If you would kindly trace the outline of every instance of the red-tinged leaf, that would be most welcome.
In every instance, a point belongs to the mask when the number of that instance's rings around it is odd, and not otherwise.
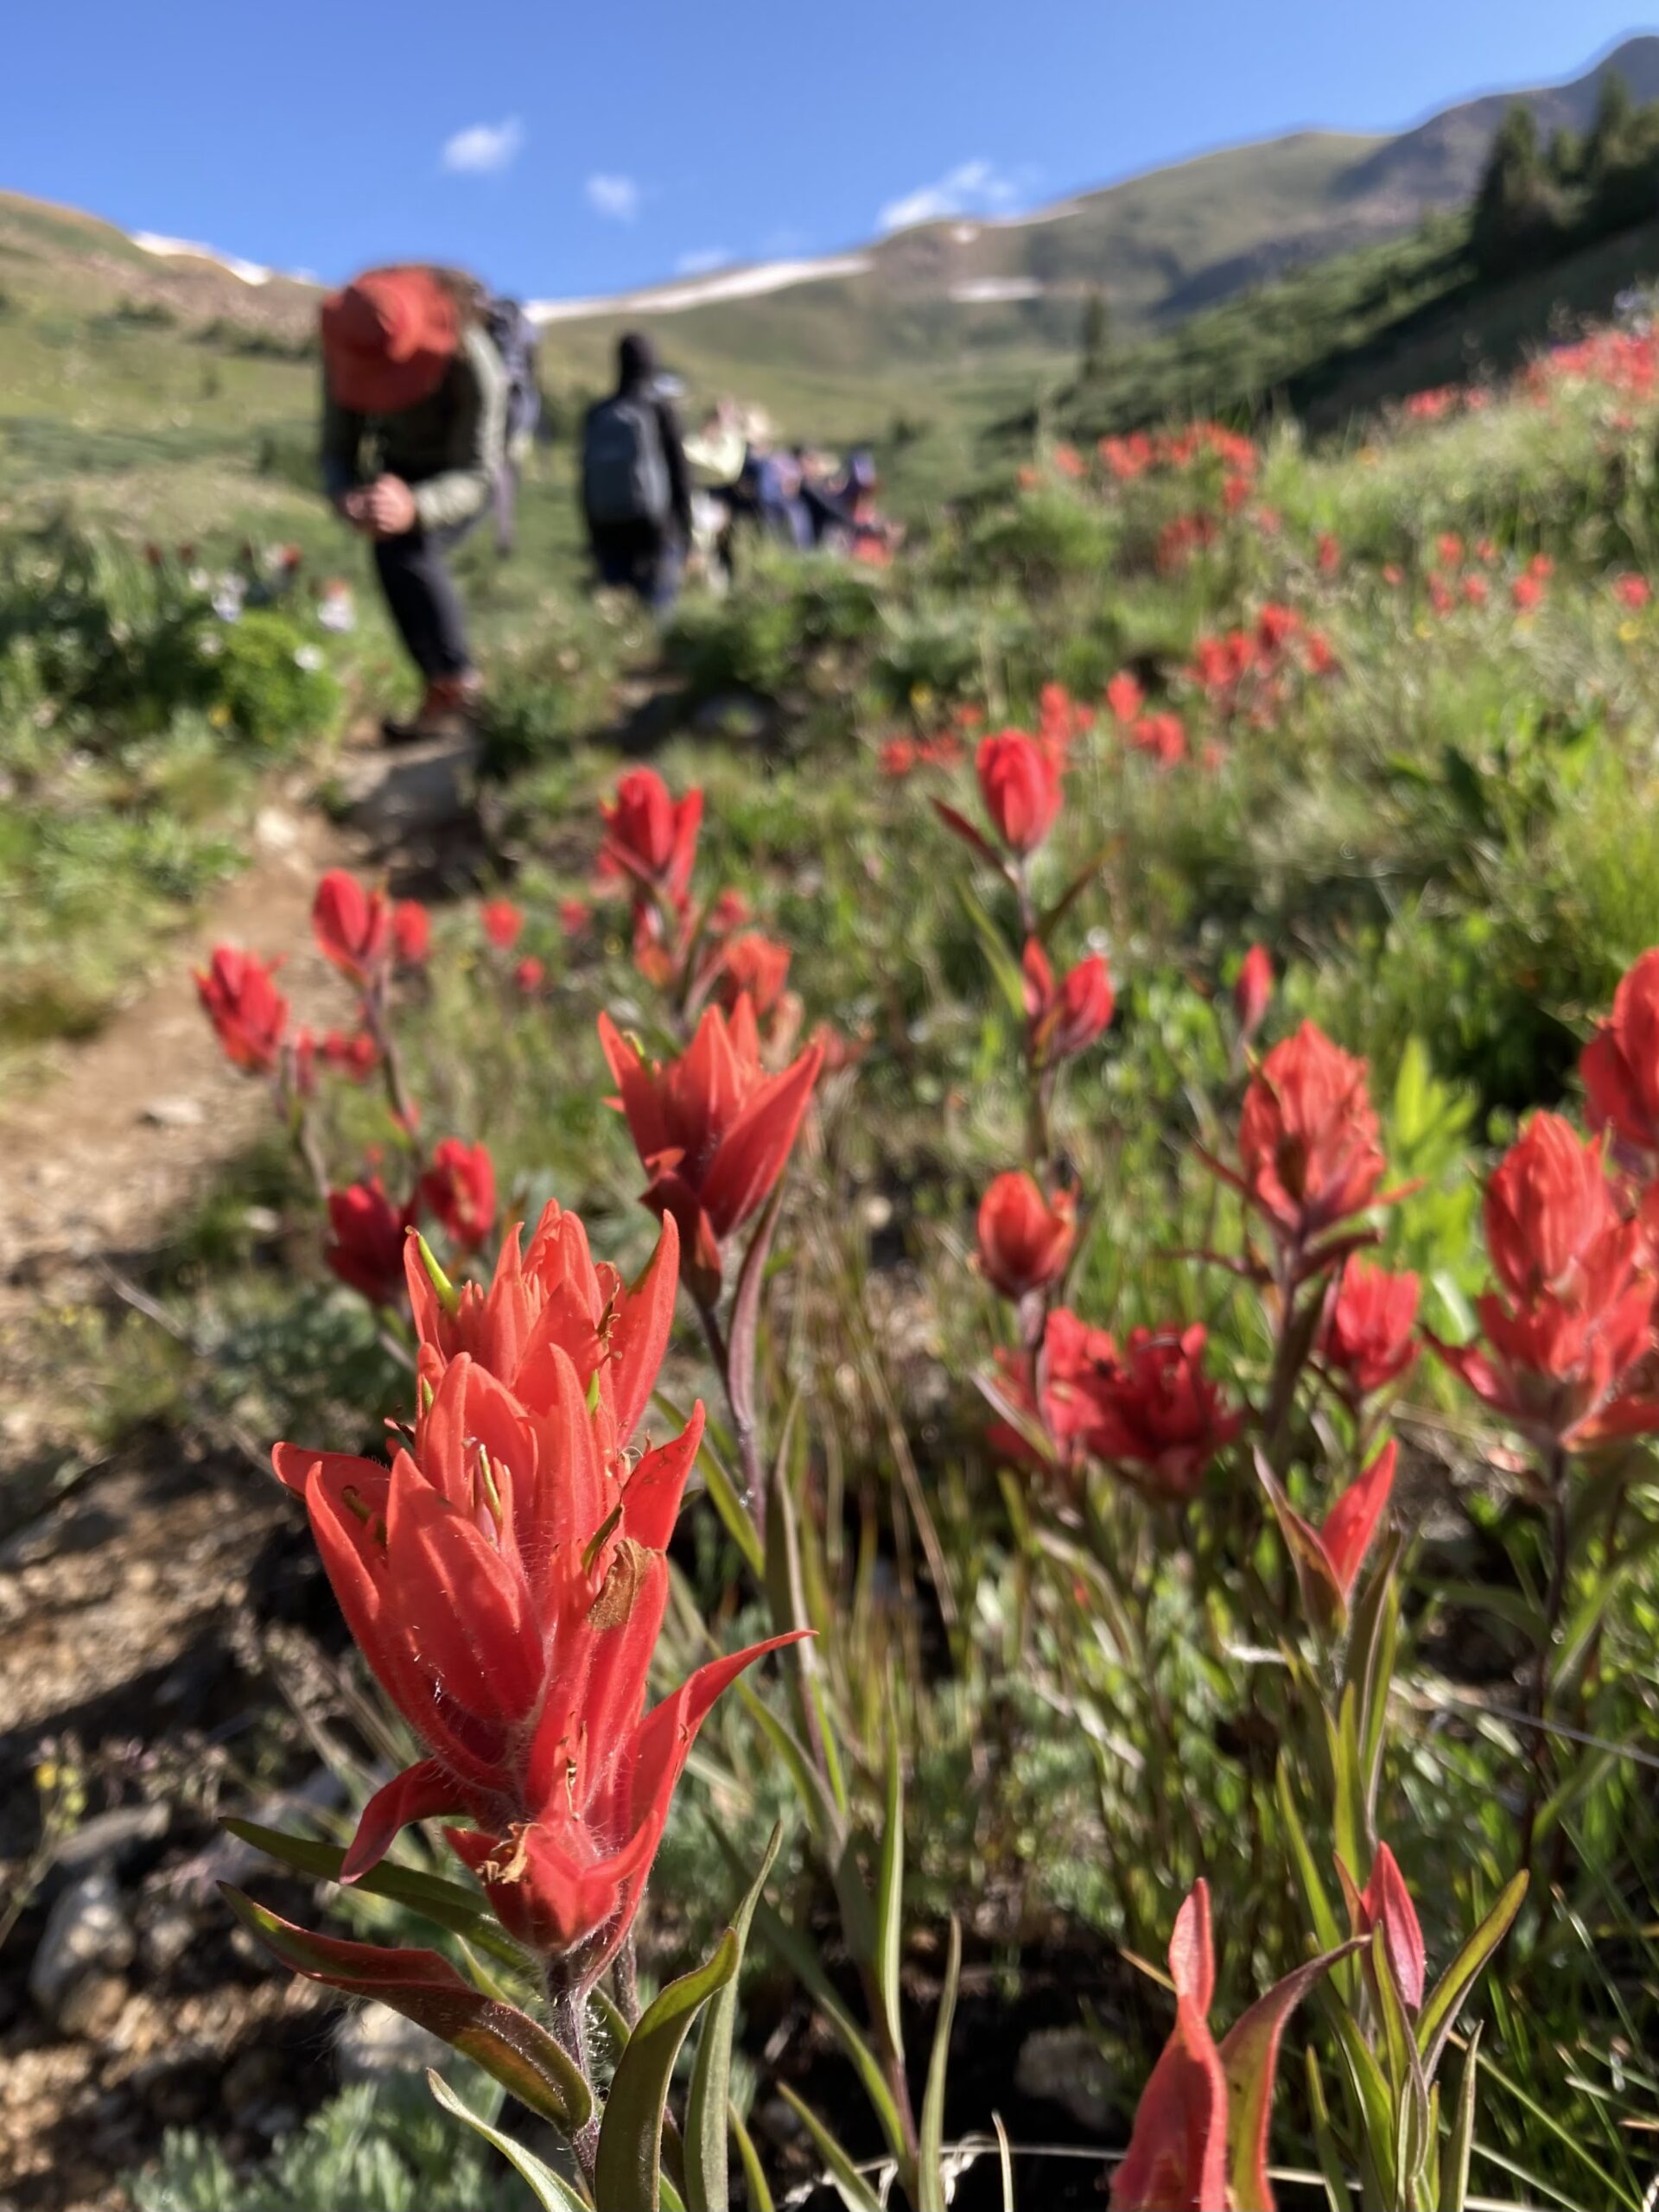
[[[657,2212],[661,2202],[661,2159],[664,2111],[674,2067],[687,2031],[707,2000],[734,1978],[742,1948],[734,1930],[728,1929],[704,1965],[670,1984],[647,2009],[630,2035],[613,2075],[598,2141],[594,2182],[596,2202],[607,2212]]]
[[[1267,1494],[1292,1559],[1306,1615],[1319,1634],[1326,1638],[1339,1631],[1346,1618],[1346,1601],[1338,1577],[1318,1531],[1295,1511],[1259,1447],[1254,1453],[1258,1477]]]
[[[754,1380],[761,1294],[770,1249],[782,1203],[784,1183],[780,1177],[756,1224],[739,1272],[728,1332],[728,1388],[734,1415],[741,1430],[752,1431],[754,1424]]]
[[[982,833],[958,810],[936,797],[932,802],[936,811],[944,825],[967,843],[991,865],[1001,872],[1004,865],[1001,856]]]
[[[1390,1966],[1403,2003],[1414,2014],[1421,2009],[1426,1980],[1426,1947],[1415,1909],[1395,1857],[1386,1843],[1379,1843],[1370,1881],[1361,1900],[1366,1915],[1366,1926],[1381,1925]]]
[[[548,2032],[521,2011],[472,1988],[439,1953],[423,1948],[394,1948],[317,1935],[283,1920],[227,1884],[220,1891],[240,1922],[293,1971],[355,1996],[376,1999],[418,2024],[467,2056],[533,2110],[569,2135],[579,2132],[591,2115],[592,2094],[579,2071]]]
[[[1504,1937],[1526,1895],[1529,1877],[1524,1870],[1513,1878],[1476,1929],[1466,1941],[1433,1991],[1428,1994],[1416,2025],[1416,2037],[1425,2075],[1433,2079],[1459,2008],[1487,1961]]]
[[[523,1949],[505,1931],[489,1910],[480,1893],[457,1882],[391,1862],[384,1862],[354,1885],[361,1891],[394,1900],[465,1940],[503,1964],[523,1972],[528,1964]],[[240,1818],[224,1818],[220,1824],[228,1833],[283,1865],[315,1878],[341,1882],[345,1853],[341,1848],[317,1839],[295,1836]]]
[[[1280,2042],[1286,2020],[1308,1990],[1339,1961],[1364,1946],[1358,1938],[1304,1964],[1277,1983],[1241,2017],[1220,2044],[1220,2057],[1227,2084],[1230,2180],[1235,2212],[1273,2212],[1274,2200],[1266,2165],[1271,2107]]]
[[[1035,934],[1045,945],[1050,941],[1057,926],[1081,895],[1096,880],[1102,867],[1114,849],[1109,842],[1097,847],[1083,867],[1039,920]]]

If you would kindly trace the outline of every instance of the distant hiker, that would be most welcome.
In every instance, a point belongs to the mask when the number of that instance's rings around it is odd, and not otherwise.
[[[540,419],[542,401],[537,373],[537,334],[535,327],[518,302],[505,297],[493,300],[486,313],[486,327],[501,362],[507,385],[503,466],[497,475],[494,507],[497,553],[504,558],[511,554],[514,545],[516,499],[523,469],[530,453]]]
[[[445,557],[492,502],[503,457],[506,379],[481,323],[482,289],[461,272],[409,265],[370,271],[326,300],[320,315],[325,391],[321,463],[325,490],[346,520],[373,543],[375,565],[394,624],[425,682],[422,702],[411,721],[382,725],[388,743],[456,734],[467,728],[480,684],[468,649],[460,601]]]
[[[685,439],[684,448],[692,484],[692,551],[712,589],[724,591],[732,579],[732,537],[736,493],[744,467],[747,448],[742,427],[734,402],[726,398],[707,412],[694,435]]]
[[[672,607],[691,531],[690,479],[677,413],[659,388],[658,364],[652,342],[642,334],[627,334],[619,342],[617,390],[589,410],[583,429],[582,489],[584,513],[595,564],[603,584],[629,588],[660,615]]]
[[[794,454],[785,449],[775,449],[761,439],[751,440],[743,470],[741,510],[752,515],[766,537],[805,550],[812,543],[811,520],[801,495],[801,470]]]

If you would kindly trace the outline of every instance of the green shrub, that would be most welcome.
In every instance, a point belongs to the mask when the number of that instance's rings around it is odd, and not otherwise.
[[[334,725],[341,704],[340,684],[322,664],[321,651],[287,617],[273,610],[255,609],[216,631],[198,630],[195,645],[204,661],[204,687],[211,695],[206,702],[240,734],[264,749],[276,749],[302,734],[324,733]]]

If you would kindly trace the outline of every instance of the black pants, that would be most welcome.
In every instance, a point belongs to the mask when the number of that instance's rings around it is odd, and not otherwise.
[[[607,586],[632,589],[642,601],[661,615],[671,611],[678,591],[683,561],[683,547],[676,525],[645,521],[622,524],[589,524],[590,543],[601,580]]]
[[[430,531],[417,527],[402,536],[376,541],[373,550],[376,566],[390,612],[405,646],[423,676],[429,681],[463,674],[472,668],[461,606],[445,556],[471,528],[471,521]]]

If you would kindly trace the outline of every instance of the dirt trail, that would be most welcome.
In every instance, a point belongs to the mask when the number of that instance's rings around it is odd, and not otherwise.
[[[210,944],[223,940],[286,959],[282,982],[299,1018],[333,1027],[342,1018],[343,1003],[313,944],[308,915],[317,878],[327,867],[429,870],[449,848],[463,810],[466,749],[442,744],[385,753],[367,726],[354,734],[334,772],[352,806],[349,827],[324,816],[303,779],[273,791],[253,822],[249,868],[183,931],[152,984],[92,1038],[67,1050],[62,1068],[14,1099],[1,1100],[0,1332],[48,1287],[101,1255],[115,1260],[148,1251],[192,1193],[255,1135],[270,1109],[267,1091],[227,1065],[200,1009],[191,973]]]
[[[356,856],[353,842],[315,812],[286,802],[265,806],[257,819],[251,865],[179,939],[155,982],[93,1038],[71,1049],[66,1065],[20,1097],[0,1104],[0,1158],[4,1160],[8,1201],[0,1213],[0,1319],[33,1301],[63,1267],[145,1250],[211,1171],[248,1141],[270,1109],[264,1086],[238,1075],[221,1055],[198,1004],[191,972],[209,944],[221,939],[270,953],[288,952],[283,987],[301,1000],[313,995],[308,912],[319,871]]]
[[[86,1414],[59,1369],[38,1317],[108,1302],[110,1268],[137,1277],[195,1196],[264,1127],[271,1110],[268,1087],[227,1065],[200,1009],[191,973],[216,940],[285,957],[282,980],[297,1020],[333,1027],[346,1015],[344,988],[314,950],[308,914],[318,874],[332,865],[444,877],[442,840],[454,833],[462,760],[441,750],[390,757],[359,741],[334,766],[354,806],[350,827],[329,820],[304,779],[273,789],[252,824],[248,867],[168,948],[151,985],[29,1090],[0,1103],[0,1370],[8,1380],[0,1430],[0,1902],[22,1875],[30,1902],[0,1951],[0,2207],[6,2212],[67,2212],[125,2202],[114,2177],[154,2151],[162,2125],[200,2118],[244,2158],[296,2122],[334,2081],[332,2063],[310,2014],[238,1945],[208,1883],[191,1882],[192,1854],[212,1849],[221,1788],[237,1802],[236,1747],[263,1737],[274,1701],[261,1643],[271,1618],[309,1621],[320,1589],[309,1551],[277,1486],[197,1437],[137,1433],[106,1458],[87,1462],[79,1433]],[[133,1856],[117,1854],[121,1956],[90,1992],[96,2016],[43,2010],[28,1980],[52,1904],[73,1878],[67,1863],[27,1876],[40,1831],[30,1773],[67,1745],[88,1777],[88,1815],[152,1823]]]

